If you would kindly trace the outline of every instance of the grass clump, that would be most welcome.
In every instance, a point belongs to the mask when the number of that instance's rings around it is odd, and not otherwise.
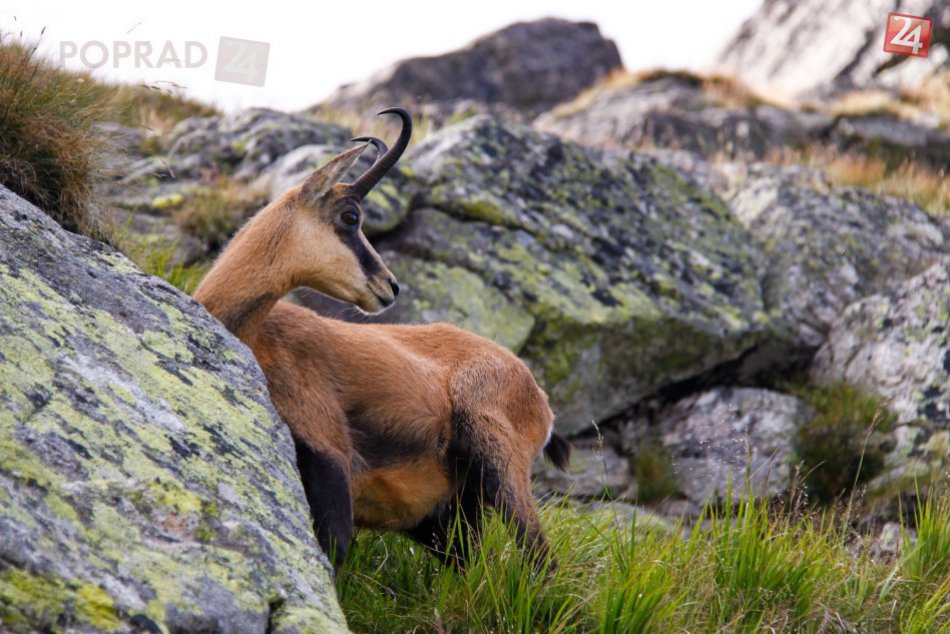
[[[107,97],[113,113],[111,119],[126,126],[147,129],[153,136],[169,132],[179,122],[190,117],[208,117],[220,114],[218,110],[212,106],[183,96],[181,87],[173,84],[161,85],[103,85],[102,89]]]
[[[196,189],[184,196],[172,212],[175,220],[181,231],[198,237],[204,244],[207,252],[215,252],[221,249],[227,241],[247,219],[268,203],[268,193],[234,181],[226,177],[220,177],[213,186]]]
[[[96,219],[95,187],[106,171],[103,155],[111,149],[110,142],[98,126],[109,121],[162,133],[183,118],[215,114],[215,109],[166,90],[145,86],[115,85],[97,81],[88,74],[66,71],[38,53],[38,43],[29,43],[6,32],[0,32],[0,183],[43,210],[68,230],[111,242],[111,237]],[[154,151],[155,137],[146,135],[141,149],[146,152]]]
[[[512,532],[497,516],[488,517],[480,548],[474,549],[469,565],[461,570],[443,566],[418,545],[401,536],[364,531],[357,535],[338,581],[339,595],[351,628],[358,632],[752,632],[771,631],[950,632],[946,570],[932,563],[947,560],[946,545],[932,532],[918,539],[919,551],[909,536],[898,558],[877,557],[873,542],[853,532],[851,518],[837,510],[783,512],[745,496],[735,509],[707,509],[688,531],[681,525],[666,529],[618,519],[612,512],[549,504],[541,509],[542,521],[561,565],[554,571],[536,572],[513,545]],[[945,490],[928,509],[932,529],[950,525],[950,497]],[[924,533],[922,518],[917,516],[918,533]]]
[[[839,383],[822,387],[802,387],[791,391],[814,409],[816,413],[812,420],[800,427],[793,440],[795,452],[803,467],[805,489],[820,502],[831,502],[858,485],[867,482],[883,470],[885,457],[890,448],[890,435],[896,416],[887,410],[878,399],[863,393],[849,384]]]
[[[649,503],[656,502],[675,495],[679,490],[671,458],[666,450],[658,441],[646,441],[637,448],[632,458],[631,469],[637,485],[637,501],[641,503]]]
[[[950,213],[950,176],[945,169],[936,169],[919,162],[905,161],[890,169],[883,158],[849,153],[822,156],[812,156],[804,162],[817,165],[826,173],[833,182],[841,185],[861,187],[880,194],[893,196],[910,200],[935,215],[942,215]]]
[[[0,31],[0,183],[46,212],[68,230],[98,237],[99,231],[91,215],[93,185],[100,168],[98,156],[103,144],[95,133],[94,125],[104,119],[105,96],[88,75],[64,72],[37,54],[37,44],[25,44]]]

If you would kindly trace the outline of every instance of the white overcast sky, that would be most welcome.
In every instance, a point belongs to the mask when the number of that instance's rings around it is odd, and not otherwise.
[[[157,84],[170,81],[185,87],[187,93],[226,109],[259,105],[294,111],[319,101],[341,84],[359,80],[399,59],[411,56],[439,54],[461,47],[475,38],[513,22],[549,16],[597,22],[602,33],[616,42],[628,70],[659,67],[703,69],[740,24],[756,10],[761,0],[523,0],[481,0],[457,2],[418,0],[379,2],[375,0],[260,0],[253,2],[212,3],[199,0],[165,0],[142,2],[3,0],[0,4],[0,30],[36,39],[43,27],[42,49],[58,61],[62,41],[82,44],[97,40],[112,49],[114,42],[150,41],[158,48],[169,40],[181,56],[185,41],[198,41],[208,49],[208,61],[197,68],[136,68],[130,59],[121,59],[115,69],[113,60],[94,72],[99,76],[131,82]],[[253,87],[213,80],[218,40],[223,36],[271,43],[265,87]],[[78,56],[65,64],[70,68],[82,68]],[[88,48],[89,55],[97,62],[99,48]]]

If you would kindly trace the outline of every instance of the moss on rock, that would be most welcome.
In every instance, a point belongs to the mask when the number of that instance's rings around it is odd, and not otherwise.
[[[314,541],[288,431],[270,405],[263,377],[250,352],[192,300],[159,279],[145,275],[107,246],[63,232],[37,209],[0,188],[0,472],[0,630],[16,632],[65,628],[77,632],[128,631],[146,619],[163,631],[345,631],[325,559]]]

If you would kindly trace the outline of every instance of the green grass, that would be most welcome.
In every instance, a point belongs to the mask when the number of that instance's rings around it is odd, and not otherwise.
[[[853,520],[837,511],[784,511],[746,500],[730,511],[708,509],[689,530],[680,526],[669,530],[622,521],[605,511],[586,511],[562,503],[542,508],[542,520],[560,564],[555,572],[535,571],[512,545],[511,533],[497,517],[488,518],[481,548],[475,549],[471,563],[463,572],[442,565],[418,545],[399,535],[365,531],[358,533],[337,584],[351,629],[357,632],[754,632],[769,631],[950,632],[950,578],[950,495],[945,492],[922,503],[915,517],[919,539],[913,545],[909,526],[899,557],[876,555],[870,539],[852,530]]]
[[[789,391],[814,409],[815,416],[797,431],[793,441],[796,456],[801,463],[806,491],[819,501],[829,503],[850,491],[856,486],[868,482],[883,470],[886,453],[891,450],[891,432],[896,416],[878,399],[845,382],[824,386],[789,386]]]

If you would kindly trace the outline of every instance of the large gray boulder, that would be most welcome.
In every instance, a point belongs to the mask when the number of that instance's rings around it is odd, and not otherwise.
[[[502,110],[515,114],[536,114],[562,101],[567,101],[603,76],[623,66],[614,42],[603,38],[595,24],[548,18],[531,22],[517,23],[480,38],[462,49],[438,56],[414,58],[401,61],[362,82],[343,86],[317,108],[361,112],[397,104],[406,106],[428,104],[428,115],[439,118],[470,109],[481,112]]]
[[[323,144],[342,145],[353,136],[349,130],[341,125],[315,120],[309,117],[262,108],[252,108],[231,114],[201,118],[190,118],[179,123],[171,132],[167,142],[170,148],[168,154],[170,166],[177,178],[200,177],[204,171],[232,174],[245,179],[256,177],[261,171],[292,150],[305,145]]]
[[[868,485],[872,490],[889,492],[914,490],[932,481],[945,480],[950,458],[950,289],[950,259],[943,258],[925,271],[888,291],[867,297],[849,306],[834,323],[827,341],[814,357],[810,372],[812,380],[818,383],[848,382],[882,398],[898,419],[893,435],[895,449],[886,456],[883,472]]]
[[[693,376],[735,358],[770,335],[757,276],[764,263],[749,236],[716,197],[684,180],[678,173],[646,157],[589,149],[482,115],[433,135],[412,151],[412,205],[407,220],[378,244],[392,254],[386,259],[410,289],[386,318],[414,321],[453,318],[452,304],[468,314],[492,313],[492,318],[465,324],[512,347],[524,357],[552,398],[561,430],[572,433],[616,413],[663,386]]]
[[[145,275],[109,246],[65,232],[33,206],[0,187],[0,630],[7,632],[62,631],[235,632],[330,632],[346,630],[326,561],[314,540],[289,432],[269,403],[265,380],[251,354],[197,303],[158,278]]]
[[[881,158],[892,167],[907,161],[918,161],[940,169],[950,163],[950,134],[932,121],[909,121],[884,112],[832,116],[829,112],[791,109],[765,102],[740,84],[719,76],[702,77],[683,72],[656,72],[648,75],[612,78],[583,93],[580,97],[540,115],[533,124],[539,129],[555,133],[579,143],[601,147],[645,150],[668,149],[687,151],[718,160],[726,157],[741,160],[756,160],[788,156],[790,152],[809,152],[817,148],[866,154]]]
[[[784,492],[791,483],[792,440],[798,428],[809,421],[814,412],[796,397],[762,389],[721,387],[692,395],[675,403],[659,413],[655,424],[660,443],[670,460],[678,490],[690,501],[701,505],[708,500],[725,499],[730,492],[732,501],[739,501],[747,491],[757,497],[771,497]]]
[[[887,288],[925,269],[947,250],[950,228],[909,201],[870,193],[864,190],[835,187],[819,172],[805,168],[777,168],[759,164],[752,165],[732,164],[724,169],[729,183],[723,196],[737,219],[749,232],[768,259],[762,278],[765,305],[772,320],[786,330],[792,350],[809,354],[823,343],[837,315],[854,301]]]
[[[804,147],[826,133],[833,120],[827,115],[792,111],[764,103],[741,87],[721,78],[704,78],[687,73],[660,72],[644,77],[632,76],[610,80],[586,92],[578,98],[539,116],[534,123],[537,128],[558,134],[579,143],[610,148],[672,148],[698,153],[707,157],[730,157],[746,159],[760,159],[772,153]]]

